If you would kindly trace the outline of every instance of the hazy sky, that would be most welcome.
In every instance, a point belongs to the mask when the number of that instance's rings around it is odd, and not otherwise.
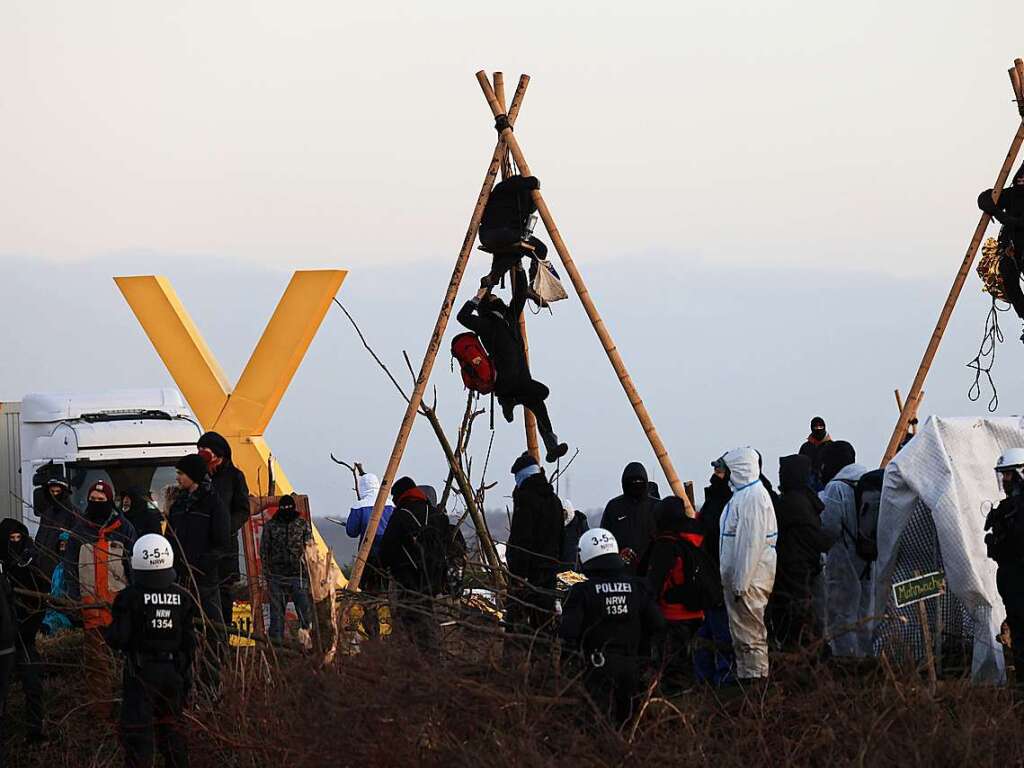
[[[769,461],[800,446],[810,416],[820,412],[873,463],[892,428],[892,388],[906,388],[978,215],[973,200],[993,180],[1017,123],[1005,69],[1023,51],[1024,4],[1017,2],[478,3],[54,2],[8,0],[0,9],[0,66],[7,75],[0,97],[0,320],[8,350],[0,370],[0,398],[17,400],[27,391],[169,384],[165,372],[110,280],[112,274],[157,272],[170,276],[231,376],[240,372],[293,268],[332,266],[354,270],[339,295],[398,369],[401,348],[421,356],[494,141],[492,120],[472,74],[479,68],[503,68],[512,88],[520,70],[533,76],[516,134],[683,476],[703,480],[710,459],[741,441],[762,448]],[[334,309],[270,429],[271,446],[320,509],[348,504],[345,485],[326,459],[328,449],[383,466],[403,409]],[[552,415],[562,436],[585,451],[571,480],[578,505],[595,507],[613,494],[626,459],[654,460],[576,300],[531,321],[536,375],[553,387]],[[973,276],[928,388],[924,410],[963,415],[985,411],[964,397],[986,309]],[[1018,324],[1007,319],[998,372],[1005,414],[1020,412],[1022,361]],[[420,426],[405,469],[436,479],[444,469],[430,433]],[[520,447],[521,427],[499,424],[493,461],[503,474]],[[444,410],[454,420],[462,396],[444,358],[437,366]]]

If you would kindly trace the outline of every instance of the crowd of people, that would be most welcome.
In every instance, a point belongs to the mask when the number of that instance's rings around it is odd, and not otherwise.
[[[769,649],[806,650],[819,660],[833,656],[865,657],[872,654],[874,557],[869,553],[871,501],[863,486],[869,470],[857,462],[853,445],[830,438],[824,420],[816,416],[801,450],[778,461],[778,489],[767,479],[761,454],[748,446],[729,451],[711,463],[712,473],[699,512],[674,495],[662,498],[641,462],[628,463],[622,474],[622,493],[608,502],[596,527],[557,494],[541,463],[527,451],[510,467],[515,485],[506,554],[509,583],[504,621],[509,638],[560,638],[563,649],[580,662],[583,677],[616,717],[625,718],[646,673],[657,669],[662,689],[669,694],[700,682],[718,686],[762,686],[769,676]],[[398,590],[394,608],[396,623],[422,651],[437,651],[436,622],[430,621],[429,601],[444,590],[438,579],[451,524],[415,481],[406,476],[395,483],[370,556],[371,589],[384,594],[389,574]],[[348,517],[349,534],[361,537],[380,486],[374,476],[360,478],[360,500]],[[579,569],[586,578],[565,591],[558,574]]]
[[[82,631],[81,677],[89,694],[85,703],[99,722],[114,721],[114,705],[120,697],[119,728],[127,766],[150,766],[158,749],[169,766],[187,766],[188,756],[182,721],[183,707],[194,690],[196,699],[215,703],[220,697],[220,669],[227,644],[236,586],[240,578],[238,532],[250,516],[249,492],[244,475],[233,463],[228,440],[214,431],[201,436],[195,451],[176,462],[176,484],[164,490],[161,509],[148,492],[133,488],[117,491],[104,479],[88,486],[83,509],[75,503],[71,484],[61,473],[52,474],[36,491],[32,510],[40,522],[34,540],[25,524],[12,519],[0,520],[0,749],[9,741],[10,719],[5,716],[10,682],[19,678],[25,699],[26,740],[30,745],[48,741],[38,635]],[[311,538],[310,522],[297,514],[294,497],[282,495],[260,538],[261,568],[270,594],[270,638],[282,638],[286,601],[293,601],[299,618],[299,634],[309,631],[311,616],[305,547]],[[120,667],[123,673],[119,683],[113,678]]]

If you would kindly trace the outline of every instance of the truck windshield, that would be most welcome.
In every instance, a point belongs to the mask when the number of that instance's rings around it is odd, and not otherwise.
[[[86,463],[72,463],[67,465],[74,501],[80,510],[86,507],[88,490],[94,483],[102,480],[111,484],[116,495],[132,490],[137,490],[145,494],[149,493],[155,502],[162,507],[166,488],[176,484],[175,458],[170,458],[153,461],[139,462],[112,462],[108,464]]]

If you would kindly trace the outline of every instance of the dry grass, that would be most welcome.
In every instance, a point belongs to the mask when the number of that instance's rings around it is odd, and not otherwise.
[[[1020,764],[1024,759],[1024,737],[1008,691],[942,681],[934,698],[916,675],[898,675],[885,666],[814,665],[796,656],[773,659],[775,676],[767,690],[722,696],[702,687],[670,701],[650,699],[639,722],[619,732],[602,723],[578,686],[547,659],[531,664],[505,665],[498,638],[463,634],[441,660],[425,660],[398,639],[364,645],[361,655],[342,658],[330,668],[317,669],[309,658],[273,657],[251,651],[234,656],[226,694],[215,712],[208,707],[189,712],[193,766],[489,766],[590,766],[712,764],[716,766],[853,765],[919,766]],[[10,766],[100,766],[121,764],[114,731],[74,704],[88,701],[73,666],[79,642],[73,637],[47,644],[49,720],[56,721],[53,743],[29,752],[14,738],[9,757]],[[20,718],[21,695],[12,691],[10,720]]]

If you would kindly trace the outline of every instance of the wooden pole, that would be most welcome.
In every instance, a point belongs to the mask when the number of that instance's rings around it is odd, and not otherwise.
[[[898,450],[901,441],[913,416],[925,382],[951,316],[970,271],[976,255],[991,219],[989,213],[983,213],[975,230],[960,268],[955,278],[928,344],[905,403],[892,434],[881,463],[882,469],[889,463]],[[993,197],[997,202],[1024,140],[1024,119],[1016,132],[993,187]],[[1024,103],[1018,102],[1023,118],[1024,114]]]
[[[901,394],[899,389],[897,388],[894,392],[896,400],[898,412],[902,412],[904,405]]]
[[[524,408],[524,425],[527,449],[537,462],[541,464],[542,458],[538,446],[537,425],[536,418],[531,410]],[[495,72],[493,76],[495,93],[503,114],[507,112],[506,107],[504,81],[502,72]],[[524,355],[528,366],[529,364],[529,343],[525,311],[519,316],[519,327],[524,349]],[[514,272],[511,280],[515,280]]]
[[[682,499],[688,514],[695,514],[678,474],[649,414],[629,374],[614,342],[592,299],[581,274],[559,232],[552,215],[540,191],[534,190],[533,198],[545,227],[588,316],[640,422],[674,494]],[[512,128],[507,126],[502,132],[502,137],[506,142],[522,174],[526,176],[532,175]],[[480,70],[476,76],[495,119],[503,113],[486,73]]]
[[[368,523],[365,536],[357,554],[349,580],[348,590],[357,591],[381,517],[402,458],[451,314],[467,263],[475,242],[481,218],[505,151],[505,142],[499,138],[474,208],[456,264],[405,413]],[[520,79],[509,113],[509,122],[514,122],[530,79],[524,75]],[[484,552],[494,568],[499,562],[496,552]]]
[[[1024,60],[1017,58],[1014,62],[1014,68],[1017,74],[1019,85],[1017,88],[1018,102],[1018,106],[1024,117],[1024,88]]]

